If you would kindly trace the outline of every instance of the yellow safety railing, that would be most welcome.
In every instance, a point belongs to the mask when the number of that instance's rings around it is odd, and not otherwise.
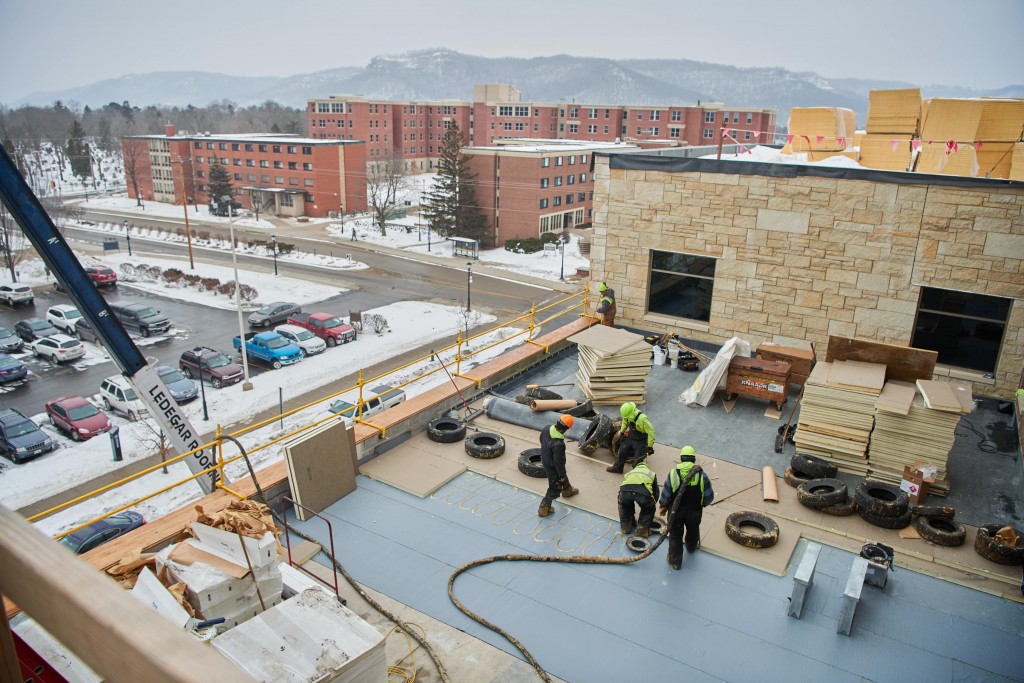
[[[580,316],[588,316],[588,296],[590,288],[588,280],[581,292],[570,294],[539,309],[533,304],[529,312],[480,333],[464,338],[461,328],[457,333],[455,342],[416,359],[365,380],[363,368],[359,370],[357,383],[329,395],[230,433],[227,437],[236,439],[289,416],[353,391],[358,391],[355,421],[378,430],[382,437],[386,436],[386,428],[364,420],[362,416],[365,404],[363,389],[366,385],[381,382],[393,375],[423,363],[438,362],[437,366],[415,374],[410,380],[389,386],[396,391],[444,370],[439,360],[442,355],[454,352],[455,371],[453,375],[475,382],[479,389],[480,380],[462,374],[462,362],[525,334],[527,343],[537,344],[547,352],[548,347],[533,340],[534,331],[546,323],[577,309],[581,310]],[[225,439],[218,424],[214,440],[188,452],[171,458],[27,518],[29,522],[37,521],[183,460],[204,449],[214,447],[216,455],[215,463],[209,467],[105,513],[102,517],[90,520],[54,536],[58,539],[76,532],[106,517],[121,512],[173,489],[198,479],[215,470],[219,473],[217,487],[241,499],[246,496],[225,486],[224,468],[242,459],[243,454],[224,459],[222,447]],[[249,456],[339,417],[333,413],[304,425],[246,451]],[[463,346],[494,332],[523,322],[527,323],[526,327],[507,337],[479,348],[463,352]],[[536,316],[555,309],[560,309],[538,322]]]

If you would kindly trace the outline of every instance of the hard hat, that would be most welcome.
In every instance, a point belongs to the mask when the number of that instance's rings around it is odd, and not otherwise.
[[[563,424],[567,429],[572,427],[574,424],[574,416],[566,414],[559,417],[559,422]]]
[[[690,462],[695,461],[696,451],[692,446],[683,446],[680,451],[680,460],[683,461],[689,460]]]
[[[620,412],[621,418],[627,419],[631,418],[636,411],[636,404],[632,402],[627,402],[621,405]]]
[[[598,286],[598,291],[603,293],[604,292],[608,289],[607,285],[603,282]]]

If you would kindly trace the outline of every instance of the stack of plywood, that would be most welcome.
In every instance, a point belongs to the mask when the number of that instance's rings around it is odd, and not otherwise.
[[[864,476],[868,474],[867,449],[874,422],[875,404],[884,384],[886,365],[852,361],[819,362],[810,375],[804,388],[795,440],[797,452],[822,457],[836,464],[841,471]]]
[[[790,114],[789,131],[793,136],[792,141],[788,146],[789,150],[784,149],[782,153],[831,152],[841,153],[852,143],[856,129],[855,113],[850,109],[834,107],[793,107]]]
[[[875,426],[870,439],[868,456],[871,478],[896,484],[901,482],[904,467],[919,463],[937,468],[934,482],[929,485],[929,492],[938,495],[947,495],[949,488],[947,469],[947,460],[955,438],[955,431],[961,416],[973,410],[973,399],[970,385],[949,382],[918,380],[916,385],[905,382],[888,381],[876,403]]]
[[[627,401],[644,403],[646,395],[646,379],[652,365],[652,347],[646,343],[641,335],[617,328],[598,325],[570,337],[569,341],[578,344],[578,363],[577,381],[583,393],[597,405],[617,405]]]

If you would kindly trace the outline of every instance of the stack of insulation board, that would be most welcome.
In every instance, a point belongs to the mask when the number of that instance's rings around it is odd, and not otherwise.
[[[816,363],[804,387],[795,440],[797,452],[822,457],[836,464],[841,471],[862,476],[868,473],[867,448],[874,422],[875,404],[884,384],[885,365],[852,361],[836,361]]]
[[[1011,180],[1024,181],[1024,142],[1014,144],[1011,156],[1011,168],[1008,178]]]
[[[935,481],[929,484],[929,493],[946,496],[949,489],[947,470],[948,455],[954,443],[955,431],[961,416],[973,410],[973,399],[970,385],[950,382],[919,380],[916,386],[910,383],[891,381],[886,383],[876,403],[875,426],[870,438],[868,458],[871,478],[896,484],[901,482],[904,467],[918,464],[936,467]]]
[[[979,168],[978,177],[999,178],[1011,178],[1015,147],[1024,134],[1024,99],[994,99],[982,98],[982,111],[977,132],[977,139],[982,143],[976,150]],[[1024,167],[1018,166],[1018,174],[1024,177]]]
[[[856,128],[855,113],[850,109],[834,107],[793,107],[790,112],[789,131],[793,136],[792,141],[787,145],[790,149],[783,149],[783,153],[831,152],[840,153],[852,144]]]
[[[652,365],[652,347],[646,343],[641,335],[617,328],[597,325],[568,338],[578,345],[578,364],[577,381],[583,393],[597,405],[616,405],[628,401],[645,403],[646,389],[645,384]]]
[[[975,144],[983,110],[983,101],[978,99],[933,98],[924,101],[921,129],[922,146],[915,161],[914,170],[921,173],[954,175],[976,177],[979,170]],[[949,141],[956,142],[955,152],[946,148]]]
[[[859,148],[859,162],[864,166],[877,169],[907,171],[910,167],[912,157],[911,140],[917,136],[921,116],[922,102],[920,90],[915,88],[895,90],[871,90],[869,94],[869,105],[867,121],[867,134],[857,140]]]

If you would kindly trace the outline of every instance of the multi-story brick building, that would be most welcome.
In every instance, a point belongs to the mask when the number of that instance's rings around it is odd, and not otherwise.
[[[122,139],[122,149],[127,167],[134,164],[134,183],[128,170],[128,192],[130,197],[136,198],[135,184],[143,198],[160,202],[181,203],[189,200],[205,203],[215,198],[209,196],[208,180],[210,166],[217,161],[230,172],[236,199],[245,207],[276,215],[325,217],[339,213],[366,210],[366,144],[361,140],[327,140],[275,134],[212,135],[178,134],[173,126],[166,126],[164,135],[133,136]]]
[[[470,146],[487,146],[508,138],[534,138],[608,142],[632,142],[663,141],[667,144],[708,145],[724,141],[745,144],[774,141],[776,114],[774,110],[755,108],[727,108],[725,104],[708,102],[694,106],[672,105],[629,105],[523,102],[515,86],[500,84],[475,85],[473,101],[445,101],[425,102],[369,100],[351,95],[308,100],[307,119],[310,137],[317,139],[367,140],[369,163],[386,158],[402,159],[408,172],[431,172],[438,161],[444,131],[454,123],[465,133]]]
[[[542,234],[591,223],[593,191],[592,155],[596,152],[637,151],[637,147],[625,144],[580,142],[556,140],[508,140],[496,146],[463,148],[470,172],[476,176],[474,182],[477,201],[487,220],[491,244],[501,245],[509,239],[535,238]]]

